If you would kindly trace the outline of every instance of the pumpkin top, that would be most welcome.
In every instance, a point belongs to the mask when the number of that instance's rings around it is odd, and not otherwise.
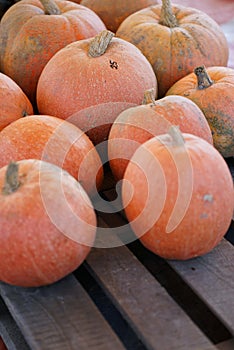
[[[2,189],[2,194],[7,195],[8,195],[16,191],[20,185],[19,179],[18,176],[18,164],[14,162],[12,162],[8,165],[5,177],[5,181],[4,185]]]

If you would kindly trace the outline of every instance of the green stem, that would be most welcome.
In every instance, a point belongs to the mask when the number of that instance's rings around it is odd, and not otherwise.
[[[16,191],[20,185],[18,170],[18,164],[14,162],[10,162],[8,166],[6,172],[4,185],[2,190],[2,194],[7,195],[8,195]]]

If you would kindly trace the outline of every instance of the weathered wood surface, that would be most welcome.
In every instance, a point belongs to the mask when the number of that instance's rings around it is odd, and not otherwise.
[[[226,240],[224,238],[219,245],[209,253],[201,257],[182,262],[180,261],[169,261],[169,263],[176,271],[196,293],[209,307],[234,335],[234,256],[234,246]]]
[[[5,302],[31,349],[36,350],[85,350],[90,349],[99,350],[120,350],[124,349],[120,341],[89,298],[85,291],[77,281],[74,276],[70,275],[57,283],[46,287],[38,288],[21,288],[15,287],[2,283],[0,285],[0,292]]]
[[[20,330],[13,319],[8,310],[2,299],[0,297],[0,333],[5,343],[8,347],[8,349],[13,350],[30,350],[30,349],[25,340]]]
[[[90,271],[102,286],[117,307],[130,324],[147,349],[166,349],[175,350],[199,349],[203,350],[208,349],[215,349],[211,343],[193,323],[177,304],[171,299],[165,290],[125,246],[121,246],[117,248],[97,249],[93,249],[87,260],[87,265]]]

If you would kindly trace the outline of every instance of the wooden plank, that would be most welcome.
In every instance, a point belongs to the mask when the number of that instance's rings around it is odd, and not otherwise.
[[[219,245],[209,253],[201,257],[200,257],[186,261],[168,261],[169,264],[210,308],[218,317],[230,331],[234,335],[234,278],[233,280],[234,272],[234,246],[225,239],[223,239]]]
[[[3,338],[4,342],[10,350],[30,350],[30,349],[22,335],[22,334],[19,329],[2,300],[2,298],[0,298],[0,334]]]
[[[24,336],[31,349],[32,350],[107,350],[111,349],[116,350],[124,350],[122,344],[105,320],[98,311],[96,307],[72,274],[60,281],[49,286],[38,288],[20,288],[0,283],[0,292],[6,304]]]
[[[233,338],[229,340],[218,344],[216,346],[218,350],[233,350],[234,348],[234,338]]]
[[[110,249],[93,249],[91,253],[88,257],[85,265],[104,290],[133,329],[139,338],[148,349],[156,350],[160,349],[181,350],[201,350],[216,349],[206,337],[167,293],[166,291],[144,267],[130,251],[124,245],[119,247]]]

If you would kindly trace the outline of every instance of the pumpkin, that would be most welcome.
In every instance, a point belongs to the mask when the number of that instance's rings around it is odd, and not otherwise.
[[[110,127],[113,122],[120,112],[129,107],[135,106],[141,102],[144,91],[152,87],[155,89],[155,98],[157,94],[157,80],[151,65],[138,48],[124,40],[114,37],[113,33],[105,29],[95,37],[74,42],[62,49],[54,55],[44,68],[39,79],[37,89],[37,102],[39,113],[52,115],[60,118],[64,118],[86,132],[94,144],[97,144],[107,140]]]
[[[7,350],[7,349],[4,342],[3,341],[1,337],[0,338],[0,350]]]
[[[86,6],[95,12],[102,20],[105,24],[107,29],[113,32],[116,32],[119,26],[123,21],[126,18],[131,14],[146,7],[157,4],[159,0],[129,0],[126,2],[122,0],[114,0],[116,1],[110,0],[82,0],[81,3],[82,5]]]
[[[205,116],[195,103],[184,97],[180,96],[168,96],[155,101],[151,95],[151,90],[145,92],[144,101],[142,105],[130,108],[124,111],[117,117],[112,126],[109,134],[108,143],[108,156],[111,169],[116,180],[122,179],[128,163],[138,146],[154,136],[166,133],[170,125],[176,125],[180,127],[181,132],[191,133],[203,138],[209,143],[213,144],[212,134]]]
[[[90,251],[96,235],[96,216],[90,200],[83,188],[74,178],[61,168],[49,163],[40,160],[28,159],[12,163],[0,169],[0,206],[1,210],[0,231],[0,280],[13,285],[27,287],[47,285],[57,281],[75,270],[84,260]]]
[[[85,133],[71,123],[55,117],[44,115],[34,115],[16,120],[2,130],[0,134],[0,167],[7,165],[11,161],[16,161],[24,159],[41,159],[45,161],[50,162],[66,170],[81,183],[86,191],[90,194],[95,194],[97,189],[101,187],[103,176],[103,170],[101,160],[94,146]]]
[[[11,78],[4,74],[0,72],[0,131],[6,126],[15,120],[25,116],[33,114],[33,108],[31,103],[28,98],[22,90]]]
[[[225,67],[208,67],[207,69],[203,66],[199,66],[194,69],[194,72],[181,79],[171,87],[167,93],[167,95],[179,95],[184,96],[196,103],[203,112],[210,126],[213,136],[214,145],[221,154],[226,158],[234,156],[234,69]]]
[[[178,80],[184,76],[192,72],[194,68],[202,63],[208,66],[226,66],[228,61],[228,56],[229,52],[227,40],[220,26],[211,18],[205,13],[196,9],[175,4],[171,4],[171,0],[162,0],[162,5],[155,5],[139,11],[131,15],[124,20],[116,32],[117,36],[130,42],[137,46],[147,58],[152,65],[158,80],[159,97],[163,97],[168,89]]]
[[[15,4],[6,12],[1,21],[0,32],[0,61],[1,71],[12,78],[24,91],[35,106],[35,101],[36,87],[38,79],[44,66],[55,53],[63,47],[74,41],[90,37],[105,29],[105,25],[95,13],[86,7],[80,5],[70,1],[60,0],[22,0]]]
[[[172,126],[168,133],[150,139],[138,148],[131,159],[124,175],[122,190],[123,205],[128,219],[137,237],[145,247],[154,253],[166,259],[172,259],[185,260],[206,254],[212,250],[221,240],[229,228],[232,218],[234,206],[234,193],[232,176],[224,159],[212,145],[203,139],[195,135],[180,132],[176,127]]]

